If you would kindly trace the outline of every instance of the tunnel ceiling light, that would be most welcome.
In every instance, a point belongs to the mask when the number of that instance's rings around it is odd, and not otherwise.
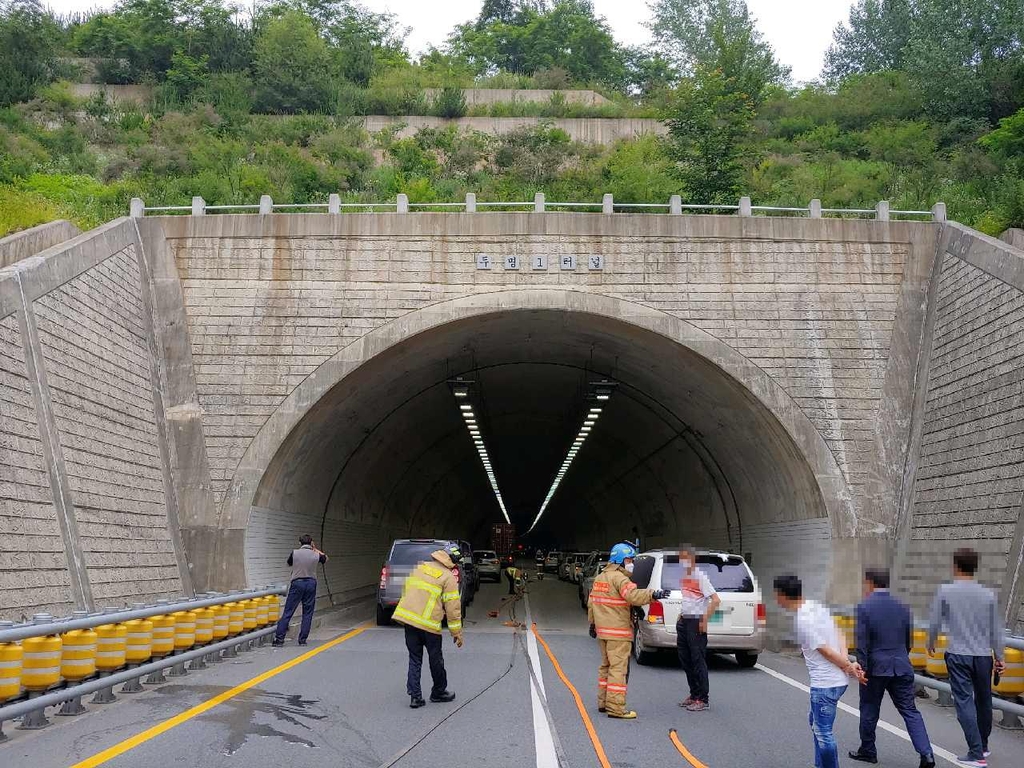
[[[472,405],[464,401],[470,398],[472,382],[461,379],[456,379],[448,382],[453,395],[459,402],[459,409],[479,457],[502,514],[507,523],[512,523],[499,488],[497,481]]]
[[[532,532],[537,525],[555,495],[557,490],[584,443],[603,411],[601,407],[591,407],[586,414],[579,433],[574,439],[544,499],[536,516],[527,532]],[[615,386],[613,382],[602,381],[592,386],[592,393],[590,397],[600,400],[608,400]]]

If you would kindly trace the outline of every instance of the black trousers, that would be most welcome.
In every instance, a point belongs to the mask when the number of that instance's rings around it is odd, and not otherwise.
[[[677,637],[677,651],[681,665],[687,677],[690,698],[708,703],[709,691],[709,682],[706,652],[708,639],[706,633],[702,633],[699,627],[700,619],[683,617],[678,620],[676,627]]]
[[[964,733],[969,749],[968,756],[972,759],[981,759],[987,747],[992,728],[992,679],[993,657],[971,656],[947,653],[945,658],[958,720]]]
[[[515,577],[507,571],[505,575],[509,585],[508,595],[515,595]]]
[[[447,679],[442,650],[442,636],[405,625],[405,638],[409,656],[407,684],[407,692],[410,697],[422,698],[421,680],[424,648],[427,652],[432,680],[432,696],[447,691]]]
[[[894,676],[875,676],[869,677],[867,684],[859,686],[860,698],[860,728],[861,744],[859,750],[861,754],[877,757],[876,730],[884,695],[887,691],[893,703],[903,719],[915,750],[922,756],[931,755],[932,750],[924,721],[916,706],[913,674]]]

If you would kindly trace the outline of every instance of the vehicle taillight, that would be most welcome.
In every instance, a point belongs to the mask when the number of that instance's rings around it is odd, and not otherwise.
[[[649,605],[649,611],[647,621],[652,624],[664,624],[664,608],[661,602],[654,600]]]
[[[764,626],[766,623],[766,606],[762,603],[758,603],[756,611],[756,616],[757,622],[759,626]]]
[[[379,588],[382,589],[386,589],[389,574],[389,570],[387,566],[384,566],[381,571],[381,576]]]

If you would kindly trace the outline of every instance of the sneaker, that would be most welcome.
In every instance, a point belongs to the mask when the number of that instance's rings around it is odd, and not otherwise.
[[[606,707],[598,707],[598,712],[603,714],[607,712],[607,711]]]
[[[877,764],[878,761],[876,756],[867,755],[862,753],[859,751],[850,751],[848,754],[851,759],[856,761],[873,764]]]
[[[307,646],[307,641],[298,641],[298,645],[301,646]]]
[[[630,711],[626,712],[620,713],[615,713],[609,712],[608,717],[613,719],[628,720],[634,720],[638,717],[636,711]]]
[[[983,750],[983,757],[987,759],[991,754],[991,752],[988,747],[984,747]]]
[[[411,697],[410,708],[415,709],[423,707],[426,703],[422,696],[415,696]]]
[[[431,694],[430,701],[434,703],[448,703],[452,701],[456,698],[455,694],[451,692],[445,691],[438,694]]]
[[[701,712],[709,710],[710,707],[708,702],[703,701],[699,700],[694,700],[690,705],[686,707],[686,710],[690,712]]]
[[[694,699],[692,696],[688,696],[686,699],[679,703],[679,707],[686,708],[694,703]]]
[[[972,758],[968,756],[956,758],[958,764],[967,768],[987,768],[987,761],[984,757],[979,759]]]
[[[920,761],[919,768],[936,768],[936,763],[933,755],[922,755]]]
[[[284,641],[282,640],[276,640],[276,639],[271,643],[272,647],[274,647],[279,648],[284,646]]]

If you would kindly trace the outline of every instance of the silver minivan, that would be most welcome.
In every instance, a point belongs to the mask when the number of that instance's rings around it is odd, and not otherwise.
[[[697,551],[695,566],[705,573],[719,594],[721,605],[708,622],[708,650],[719,653],[734,653],[740,667],[754,667],[765,642],[766,610],[757,581],[744,559],[738,555],[712,551]],[[638,611],[634,629],[634,658],[641,664],[648,663],[659,650],[676,648],[676,623],[680,613],[682,572],[678,551],[665,549],[644,553],[637,561],[637,570],[648,570],[641,566],[641,559],[653,558],[649,588],[671,590],[670,596],[643,608],[641,620]]]

